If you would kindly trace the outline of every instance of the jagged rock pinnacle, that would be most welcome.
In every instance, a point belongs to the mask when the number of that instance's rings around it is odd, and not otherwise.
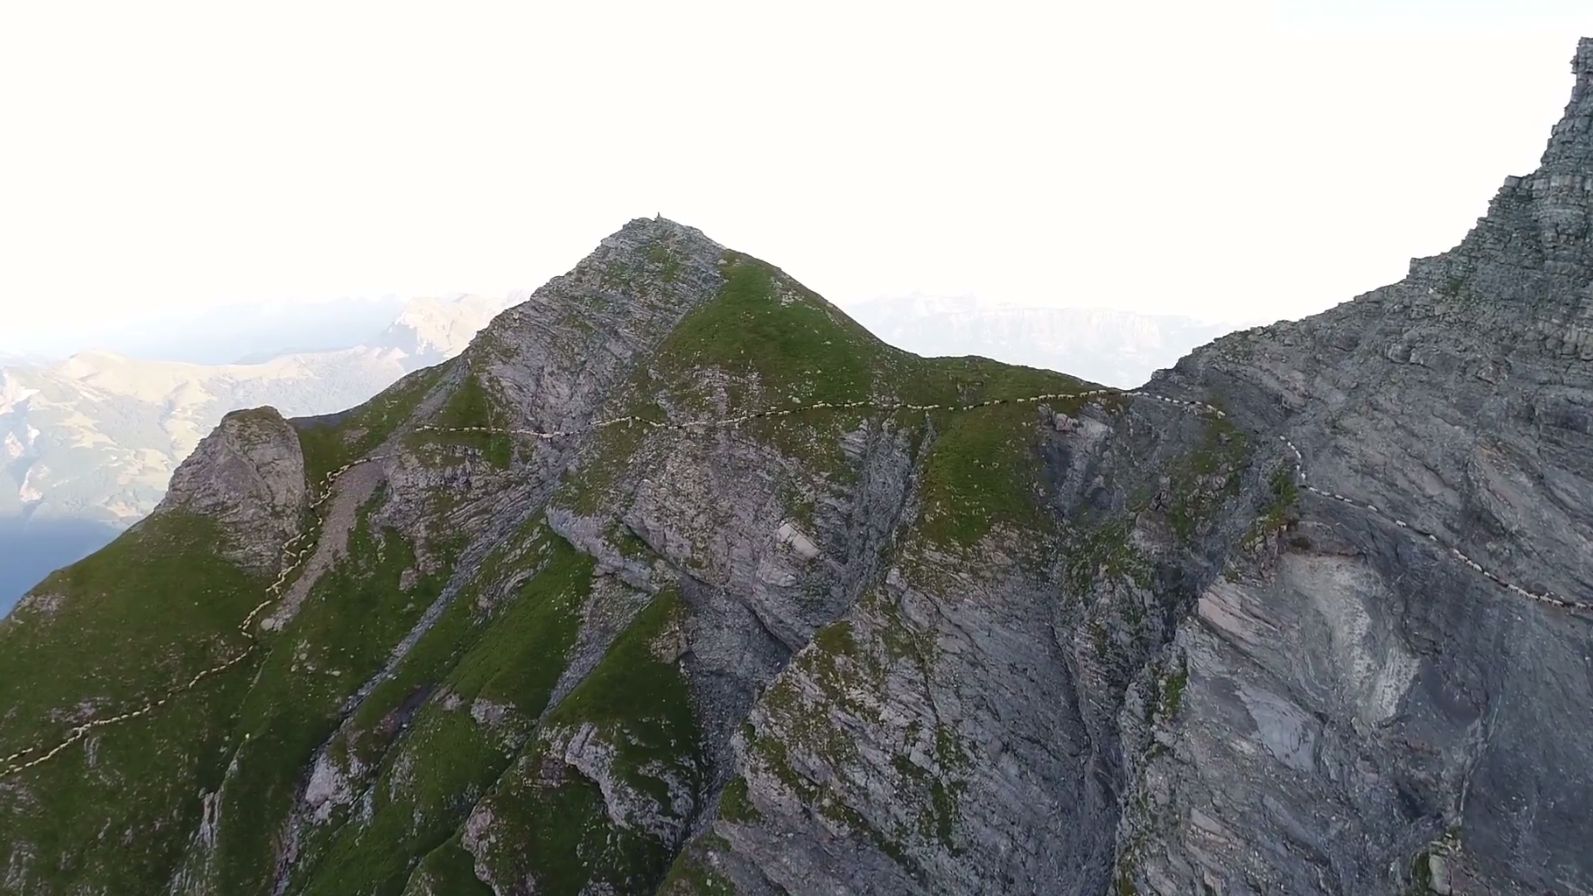
[[[617,231],[602,241],[601,246],[638,240],[659,240],[686,241],[700,245],[705,244],[709,245],[722,252],[724,247],[706,236],[701,230],[664,217],[659,213],[653,218],[633,218]]]
[[[1593,150],[1593,38],[1582,38],[1571,64],[1576,80],[1563,116],[1553,128],[1538,169],[1526,176],[1508,176],[1487,211],[1458,247],[1442,255],[1412,260],[1408,284],[1430,293],[1495,307],[1510,306],[1539,308],[1551,316],[1566,312],[1593,275]]]
[[[300,514],[309,500],[302,453],[295,430],[272,407],[230,412],[175,471],[167,493],[155,513],[186,511],[217,520],[231,541],[224,553],[244,567],[262,573],[274,572],[280,561],[279,544],[296,532]]]
[[[1572,95],[1561,121],[1555,126],[1548,146],[1541,160],[1542,169],[1585,169],[1589,160],[1593,158],[1593,37],[1584,37],[1579,42],[1576,54],[1572,60],[1572,70],[1576,77]]]

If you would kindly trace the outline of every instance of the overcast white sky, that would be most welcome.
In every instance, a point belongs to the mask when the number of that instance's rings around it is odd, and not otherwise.
[[[1446,250],[1472,225],[1506,175],[1531,171],[1569,95],[1576,37],[1593,34],[1593,3],[1540,0],[1152,0],[1148,2],[650,2],[474,4],[8,3],[0,15],[0,321],[10,347],[162,310],[248,300],[529,289],[569,267],[628,218],[662,213],[777,264],[839,303],[914,291],[1030,304],[1105,306],[1239,320],[1304,316],[1404,275],[1408,258]]]

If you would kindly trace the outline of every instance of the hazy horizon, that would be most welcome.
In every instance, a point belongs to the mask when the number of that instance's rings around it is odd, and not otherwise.
[[[17,9],[0,41],[0,105],[15,137],[0,148],[5,347],[85,345],[102,332],[131,336],[236,303],[469,292],[491,296],[532,289],[568,268],[626,220],[660,213],[773,262],[841,306],[917,292],[1039,307],[1095,307],[1239,322],[1306,316],[1403,277],[1409,258],[1443,252],[1462,238],[1507,175],[1530,172],[1564,103],[1577,36],[1593,33],[1593,9],[1567,2],[1225,2],[1197,7],[1160,0],[1111,6],[827,4],[760,13],[721,3],[542,9],[491,6],[437,16],[385,7],[282,5],[245,12],[198,4],[104,8],[91,17],[43,4]]]
[[[257,363],[280,354],[334,351],[373,342],[414,302],[436,297],[404,297],[391,296],[245,302],[195,309],[166,309],[132,327],[103,326],[61,332],[48,341],[28,340],[0,330],[0,359],[7,354],[57,362],[81,353],[109,353],[147,361],[176,362],[210,366]],[[517,296],[486,298],[508,302]],[[443,296],[444,301],[463,296]]]
[[[146,361],[215,365],[258,363],[270,357],[287,353],[334,351],[368,343],[393,321],[411,299],[383,296],[291,301],[236,302],[212,308],[168,309],[138,326],[63,331],[48,341],[20,339],[0,329],[0,363],[10,358],[54,363],[82,353],[108,353]],[[954,306],[969,313],[987,315],[1036,311],[1078,314],[1100,313],[1190,322],[1231,331],[1268,323],[1267,317],[1244,320],[1210,318],[1199,313],[1179,314],[1142,312],[1105,306],[1068,306],[989,300],[972,295],[937,295],[915,292],[882,296],[847,303],[844,312],[877,320],[876,308],[901,308],[905,302],[917,303],[940,310]],[[524,295],[515,294],[502,298],[512,303]]]

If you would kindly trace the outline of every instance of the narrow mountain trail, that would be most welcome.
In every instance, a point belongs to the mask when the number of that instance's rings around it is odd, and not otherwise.
[[[290,562],[297,573],[291,586],[278,582],[278,590],[245,621],[246,628],[264,607],[276,601],[276,610],[261,619],[260,627],[268,631],[280,630],[292,618],[317,582],[342,557],[346,556],[348,540],[357,523],[359,508],[383,482],[384,474],[374,463],[392,455],[382,454],[346,465],[330,477],[316,503],[322,507],[314,530],[317,537],[289,559],[285,549],[285,562]],[[335,494],[331,487],[334,482],[338,486]]]
[[[207,678],[228,670],[252,655],[259,642],[251,629],[258,615],[277,600],[292,575],[306,559],[314,553],[316,544],[310,537],[321,526],[311,526],[285,543],[281,550],[284,563],[275,581],[266,589],[266,598],[249,612],[239,627],[239,632],[248,643],[247,647],[226,661],[204,669],[163,697],[147,702],[140,708],[117,715],[89,721],[70,730],[66,738],[41,755],[28,759],[39,747],[25,748],[0,759],[0,765],[6,766],[0,773],[0,779],[44,763],[97,729],[138,718],[149,714],[191,690]],[[328,473],[310,507],[312,514],[333,495],[333,489],[339,477],[355,467],[384,459],[387,455],[378,455],[352,462]]]
[[[388,459],[392,454],[379,454],[354,461],[328,473],[309,508],[318,520],[282,546],[283,567],[261,601],[244,619],[238,630],[247,643],[244,649],[226,661],[200,671],[182,685],[136,709],[113,716],[89,721],[70,729],[65,738],[41,753],[42,746],[29,747],[0,758],[0,780],[47,762],[97,730],[149,715],[214,676],[226,671],[252,656],[261,643],[253,630],[259,615],[283,598],[290,580],[316,553],[320,536],[330,529],[347,529],[352,523],[341,512],[319,517],[321,507],[333,498],[340,480],[353,469]],[[903,411],[965,412],[987,407],[1079,399],[1090,401],[1112,396],[1145,398],[1222,420],[1229,415],[1208,403],[1168,397],[1145,391],[1105,388],[1073,393],[1051,393],[962,404],[881,403],[873,401],[819,402],[707,420],[672,423],[627,416],[595,422],[581,429],[548,431],[486,427],[418,426],[415,432],[508,434],[549,440],[579,435],[610,427],[639,425],[657,429],[686,431],[734,425],[755,420],[783,417],[816,410],[871,410],[888,414]],[[1513,595],[1553,607],[1593,616],[1593,604],[1569,600],[1549,592],[1538,593],[1509,582],[1436,536],[1375,506],[1309,484],[1301,451],[1284,435],[1278,437],[1291,454],[1296,486],[1304,492],[1354,507],[1426,539],[1454,559]],[[269,629],[284,625],[293,608],[285,606],[262,624]],[[358,485],[367,493],[379,479],[362,477]],[[300,601],[311,585],[293,589]]]

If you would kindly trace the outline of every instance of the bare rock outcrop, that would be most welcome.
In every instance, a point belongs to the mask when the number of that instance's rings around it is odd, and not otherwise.
[[[229,413],[174,472],[169,489],[155,513],[184,511],[202,515],[218,522],[228,540],[221,550],[244,568],[260,573],[274,573],[282,562],[281,546],[298,532],[311,499],[298,435],[290,424],[271,407]]]

